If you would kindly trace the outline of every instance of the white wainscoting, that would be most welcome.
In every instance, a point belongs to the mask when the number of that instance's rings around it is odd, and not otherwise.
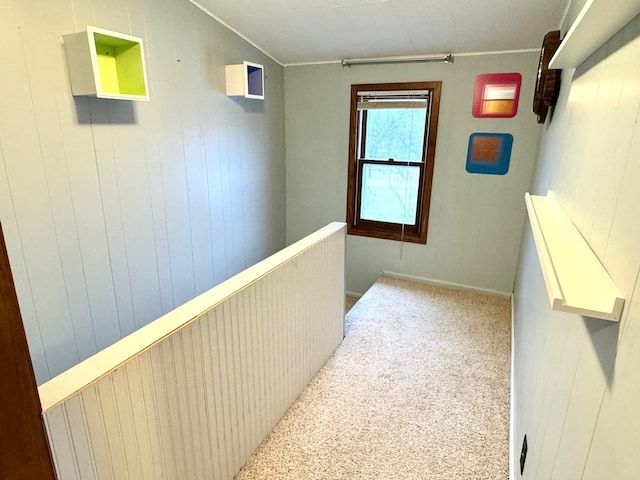
[[[274,426],[342,340],[345,293],[345,225],[333,223],[237,275],[139,330],[41,386],[40,391],[46,425],[59,478],[63,480],[115,479],[231,479]]]

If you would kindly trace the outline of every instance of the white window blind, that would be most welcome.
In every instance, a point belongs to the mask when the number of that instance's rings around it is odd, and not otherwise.
[[[364,91],[358,92],[357,105],[357,110],[384,109],[424,109],[428,108],[430,99],[430,91],[424,90],[403,90],[401,91]]]

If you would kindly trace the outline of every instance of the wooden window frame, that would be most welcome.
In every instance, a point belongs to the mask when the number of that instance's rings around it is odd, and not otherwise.
[[[440,98],[442,81],[416,82],[367,84],[351,85],[349,147],[347,201],[347,234],[415,243],[426,244],[436,145]],[[366,134],[366,109],[361,116],[357,107],[359,91],[401,91],[403,90],[429,90],[431,94],[428,108],[424,139],[423,162],[414,162],[368,159],[364,158],[364,142],[359,142],[360,136]],[[422,167],[419,183],[415,226],[377,221],[360,219],[360,206],[363,165],[373,164]]]

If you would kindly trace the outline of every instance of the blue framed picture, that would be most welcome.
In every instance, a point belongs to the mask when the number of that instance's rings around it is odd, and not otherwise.
[[[472,133],[469,138],[466,166],[466,171],[470,173],[479,174],[504,175],[508,173],[513,142],[513,137],[511,134],[499,133]]]

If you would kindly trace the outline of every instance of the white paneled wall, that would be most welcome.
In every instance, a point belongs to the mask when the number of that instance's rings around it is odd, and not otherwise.
[[[640,429],[640,418],[637,414],[640,397],[637,368],[640,363],[640,248],[640,187],[640,115],[640,17],[636,17],[577,69],[563,72],[561,96],[550,123],[546,125],[535,175],[533,193],[543,194],[552,189],[627,300],[620,324],[550,310],[540,269],[529,229],[525,229],[514,299],[515,321],[515,424],[514,451],[519,454],[524,433],[528,439],[527,464],[522,478],[563,480],[582,479],[601,479],[630,480],[638,478],[640,459],[636,452],[637,434]]]
[[[334,223],[212,289],[40,387],[46,425],[59,478],[64,480],[231,479],[266,436],[342,340],[344,308],[345,225]]]
[[[9,69],[0,78],[3,100],[0,104],[0,212],[37,379],[39,384],[284,246],[284,119],[283,68],[185,0],[55,0],[3,0],[0,5],[0,62]],[[84,30],[88,24],[142,37],[145,43],[151,102],[134,102],[71,97],[61,35]],[[267,77],[265,101],[229,99],[224,93],[224,65],[250,59],[265,65]]]

